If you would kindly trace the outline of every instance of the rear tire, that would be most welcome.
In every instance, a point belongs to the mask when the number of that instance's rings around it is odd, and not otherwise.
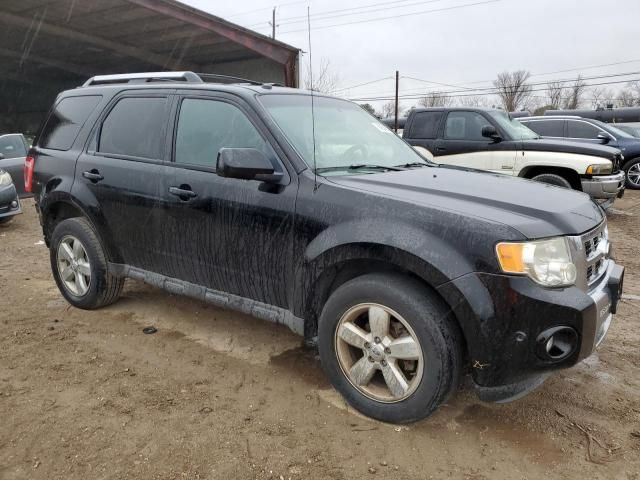
[[[85,309],[95,309],[103,307],[115,302],[121,293],[124,283],[124,278],[117,277],[109,273],[106,254],[97,235],[88,221],[83,218],[69,218],[58,223],[52,233],[50,245],[50,258],[53,275],[60,292],[69,303],[78,308]]]
[[[436,294],[414,279],[398,274],[368,274],[348,281],[337,289],[326,302],[319,320],[318,345],[323,368],[334,386],[355,409],[368,416],[389,423],[408,423],[427,417],[443,403],[457,387],[460,378],[462,363],[462,337],[458,326],[449,309]],[[387,325],[388,335],[378,336],[382,324]],[[389,320],[384,320],[383,310],[389,313]]]
[[[640,158],[635,158],[627,162],[623,167],[626,177],[626,188],[636,190],[640,189]]]
[[[572,189],[570,182],[560,175],[548,173],[544,173],[536,176],[531,179],[534,181],[550,184],[556,186]]]

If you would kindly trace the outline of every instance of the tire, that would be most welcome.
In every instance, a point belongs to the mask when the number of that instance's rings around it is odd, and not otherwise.
[[[556,186],[572,189],[572,187],[568,180],[561,176],[556,174],[544,173],[531,178],[534,181],[550,184]]]
[[[462,336],[458,326],[449,309],[436,294],[417,281],[403,275],[391,274],[368,274],[348,281],[337,289],[326,302],[319,320],[318,345],[322,366],[332,384],[353,407],[365,415],[385,422],[396,423],[409,423],[426,417],[436,410],[457,389],[462,369]],[[362,331],[368,335],[369,340],[374,339],[370,319],[382,309],[391,310],[391,326],[408,324],[410,329],[403,329],[400,335],[385,337],[379,344],[377,340],[363,344],[362,348],[354,347],[343,340],[343,326],[352,323],[345,320],[354,317],[362,326]],[[380,347],[390,343],[388,339],[401,337],[405,340],[408,336],[416,340],[415,351],[422,358],[410,361],[394,359],[392,355],[399,351],[392,344],[383,351],[389,355],[380,360]],[[355,365],[361,361],[365,369],[373,367],[375,371],[367,385],[357,387],[353,376],[346,371],[353,372],[354,366],[345,365],[345,358]],[[385,378],[383,368],[388,375],[392,364],[396,371],[402,368],[402,376],[410,387],[395,395]],[[404,358],[410,358],[404,353]]]
[[[83,309],[97,309],[113,303],[118,299],[124,284],[124,278],[116,277],[108,272],[107,257],[98,237],[91,225],[85,218],[71,218],[62,221],[55,227],[51,237],[50,248],[50,259],[53,276],[60,291],[66,300],[73,306]],[[74,267],[69,253],[70,249],[76,259]]]
[[[623,167],[626,177],[626,183],[625,181],[626,188],[636,190],[640,189],[640,158],[635,158],[627,162]]]

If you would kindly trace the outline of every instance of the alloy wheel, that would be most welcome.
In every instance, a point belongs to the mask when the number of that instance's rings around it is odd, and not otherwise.
[[[352,307],[340,317],[335,335],[335,349],[340,367],[351,384],[367,397],[380,402],[389,403],[399,402],[414,393],[421,381],[424,364],[422,350],[417,336],[406,320],[393,310],[383,305],[372,303],[363,303]]]
[[[638,187],[640,187],[640,162],[637,162],[631,166],[628,170],[627,173],[627,177],[630,182],[634,185]]]
[[[88,292],[91,280],[91,271],[90,264],[87,253],[82,243],[76,238],[72,236],[65,236],[61,241],[58,247],[57,256],[57,265],[59,275],[66,289],[72,294],[79,297],[83,296]]]

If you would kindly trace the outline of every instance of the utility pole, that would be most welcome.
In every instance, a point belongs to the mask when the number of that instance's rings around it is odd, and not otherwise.
[[[271,21],[272,27],[272,38],[275,39],[276,31],[276,7],[274,7],[272,11],[272,23]]]
[[[394,132],[397,133],[398,129],[398,108],[399,86],[399,71],[396,71],[395,88],[395,117]]]

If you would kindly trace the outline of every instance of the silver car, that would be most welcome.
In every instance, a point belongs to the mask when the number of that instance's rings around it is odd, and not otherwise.
[[[9,173],[13,180],[13,182],[20,197],[30,196],[24,191],[24,176],[23,172],[25,160],[29,147],[26,138],[21,134],[2,134],[0,137],[0,169]]]

